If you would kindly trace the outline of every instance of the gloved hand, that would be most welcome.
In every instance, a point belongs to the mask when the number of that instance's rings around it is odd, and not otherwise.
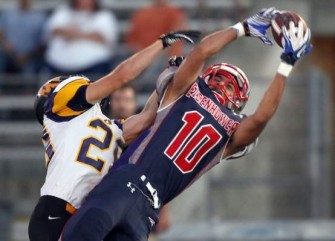
[[[289,29],[287,29],[284,25],[282,29],[284,41],[283,52],[281,56],[282,61],[293,66],[297,60],[298,60],[303,56],[310,52],[312,50],[312,46],[310,42],[311,37],[311,33],[309,28],[308,27],[304,34],[304,29],[303,24],[300,20],[297,27],[296,27],[292,20],[289,24]]]
[[[174,56],[170,58],[168,62],[169,64],[169,66],[174,66],[179,67],[184,59],[184,56]]]
[[[168,47],[172,45],[178,41],[183,40],[184,40],[192,44],[194,44],[195,41],[198,40],[201,34],[201,32],[192,30],[187,30],[183,31],[180,31],[172,32],[165,34],[164,34],[159,37],[162,41],[164,48]]]
[[[261,39],[265,44],[272,45],[272,41],[268,38],[266,31],[270,26],[271,25],[271,21],[276,15],[280,13],[280,11],[273,7],[269,8],[265,8],[261,10],[256,14],[253,16],[248,18],[243,21],[243,25],[246,37],[247,36],[256,37]]]

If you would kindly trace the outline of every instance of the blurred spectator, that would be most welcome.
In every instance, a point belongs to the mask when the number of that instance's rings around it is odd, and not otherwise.
[[[69,6],[62,6],[54,12],[48,21],[46,27],[46,36],[47,46],[45,60],[50,74],[54,75],[62,75],[83,74],[93,80],[109,72],[113,55],[115,51],[118,37],[118,24],[114,15],[109,11],[101,9],[98,0],[69,0]]]
[[[135,114],[136,114],[138,105],[136,100],[135,91],[132,87],[128,86],[124,86],[119,89],[115,91],[111,97],[110,102],[110,115],[112,119],[126,119],[131,116]]]
[[[130,30],[126,37],[126,42],[131,51],[135,52],[149,45],[153,41],[158,38],[161,34],[169,32],[174,30],[178,30],[185,29],[186,25],[185,13],[178,7],[172,5],[168,3],[168,0],[152,0],[152,4],[150,6],[137,10],[132,17],[131,22]],[[183,55],[182,44],[180,43],[172,47],[169,51],[169,55]]]
[[[131,53],[135,52],[149,45],[153,41],[158,38],[161,34],[176,30],[186,29],[186,14],[181,8],[171,5],[168,0],[151,0],[152,4],[136,11],[131,18],[129,32],[126,34],[125,39],[127,47]],[[155,61],[146,71],[145,70],[133,84],[137,91],[148,92],[152,90],[155,83],[154,77],[158,76],[165,66],[170,56],[183,54],[183,43],[177,43],[167,51],[167,55],[162,55],[162,59]]]
[[[14,8],[4,10],[0,18],[0,72],[11,73],[21,73],[25,74],[30,73],[36,73],[40,64],[42,51],[41,44],[41,35],[44,22],[46,17],[43,13],[32,10],[32,4],[31,0],[18,0]]]

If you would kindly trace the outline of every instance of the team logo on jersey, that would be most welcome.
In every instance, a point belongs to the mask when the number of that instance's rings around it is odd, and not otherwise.
[[[131,191],[131,193],[134,193],[136,189],[134,188],[131,182],[128,182],[127,186]]]

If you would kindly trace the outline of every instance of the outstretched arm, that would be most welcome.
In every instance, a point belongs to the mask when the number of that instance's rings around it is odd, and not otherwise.
[[[254,142],[261,133],[269,121],[275,113],[278,107],[284,91],[287,79],[286,77],[282,75],[277,73],[274,78],[264,95],[259,105],[254,114],[251,115],[244,119],[233,135],[232,139],[225,151],[224,158],[231,155]]]
[[[145,68],[147,68],[160,53],[163,48],[162,40],[157,40],[152,44],[124,61],[113,70],[112,72],[93,83],[88,86],[86,92],[86,98],[89,103],[95,103],[99,101],[106,96],[107,96],[115,90],[137,77]]]
[[[198,38],[198,35],[194,36],[195,31],[180,31],[171,33],[161,36],[159,40],[155,41],[154,43],[142,50],[132,56],[123,62],[110,73],[97,81],[91,84],[87,87],[86,94],[86,99],[89,103],[93,104],[99,101],[110,94],[116,89],[122,85],[134,79],[146,68],[151,64],[163,49],[172,45],[177,41],[184,40],[193,43],[194,38]]]
[[[296,28],[292,21],[289,29],[283,28],[284,37],[285,41],[284,50],[281,56],[281,61],[276,74],[273,80],[270,84],[254,114],[243,120],[235,132],[230,143],[227,147],[223,157],[226,157],[240,150],[244,147],[254,142],[261,133],[266,125],[274,115],[278,107],[282,97],[287,79],[296,61],[306,54],[311,51],[312,47],[310,43],[310,31],[308,28],[304,35],[301,21]]]
[[[206,60],[210,57],[217,53],[224,48],[224,47],[237,38],[237,31],[233,28],[229,28],[229,29],[218,31],[203,38],[199,44],[197,44],[191,52],[186,58],[181,65],[177,71],[172,81],[166,94],[165,100],[173,100],[177,98],[182,94],[186,92],[189,87],[199,75],[203,67]]]
[[[149,98],[146,104],[141,112],[128,118],[123,125],[123,136],[126,145],[129,145],[132,141],[136,139],[140,133],[150,127],[153,123],[155,119],[157,110],[158,108],[158,97],[156,93],[156,91],[154,91]]]
[[[266,35],[266,29],[270,26],[271,20],[278,12],[275,8],[270,8],[268,9],[263,9],[255,15],[243,21],[243,23],[239,23],[227,29],[215,32],[205,37],[191,52],[183,62],[176,73],[172,82],[169,87],[168,91],[165,98],[167,101],[172,100],[177,98],[188,89],[188,88],[196,79],[199,75],[203,67],[206,60],[217,53],[234,40],[241,36],[248,36],[260,38],[265,44],[271,44],[271,42]],[[259,24],[256,27],[255,23]]]

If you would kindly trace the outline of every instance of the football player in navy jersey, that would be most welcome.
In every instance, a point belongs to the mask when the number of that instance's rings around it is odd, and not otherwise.
[[[110,172],[90,194],[83,205],[69,221],[63,230],[62,241],[79,241],[83,240],[96,241],[104,240],[123,241],[146,241],[153,226],[159,221],[157,215],[161,207],[173,199],[213,166],[224,160],[242,156],[251,150],[258,137],[275,113],[282,97],[287,79],[296,61],[311,50],[309,28],[304,34],[302,22],[298,26],[282,27],[285,44],[278,69],[255,113],[245,118],[237,113],[241,111],[249,97],[250,86],[247,78],[241,69],[229,64],[221,63],[210,66],[201,76],[200,73],[206,60],[223,49],[230,43],[242,36],[258,37],[266,44],[272,44],[265,33],[278,10],[271,8],[262,10],[255,15],[233,26],[206,36],[189,54],[179,67],[172,66],[159,77],[157,91],[162,97],[154,125],[135,150],[128,154],[130,163]],[[177,57],[174,62],[181,61]],[[172,65],[178,65],[172,61]]]
[[[109,170],[118,157],[124,146],[128,144],[153,123],[158,105],[157,93],[152,94],[142,112],[129,118],[125,121],[117,120],[111,120],[102,113],[102,101],[116,89],[137,77],[144,69],[150,65],[163,49],[182,39],[192,43],[199,36],[200,32],[188,31],[178,31],[163,35],[151,45],[124,61],[109,74],[94,82],[86,77],[79,75],[51,79],[40,88],[35,103],[35,110],[38,121],[43,125],[43,134],[42,138],[45,149],[45,155],[47,171],[46,178],[41,190],[41,196],[31,216],[28,231],[30,241],[58,241],[64,225],[71,216],[81,205],[88,194]]]

